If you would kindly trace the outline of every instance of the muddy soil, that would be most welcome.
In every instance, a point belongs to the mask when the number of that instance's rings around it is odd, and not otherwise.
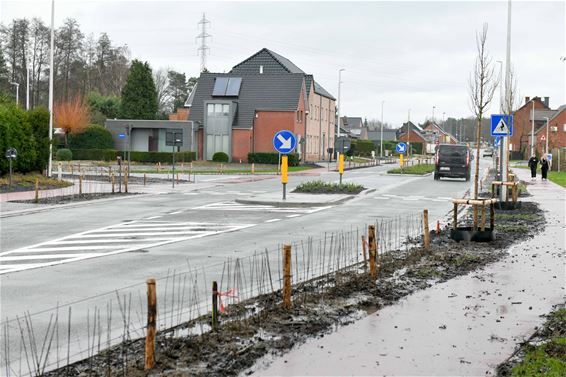
[[[138,340],[116,346],[90,359],[79,362],[45,375],[96,376],[232,376],[252,373],[255,362],[260,358],[267,355],[280,356],[311,338],[322,337],[339,327],[353,322],[416,291],[483,267],[504,257],[509,246],[530,237],[545,227],[544,214],[535,203],[524,202],[520,209],[502,211],[496,210],[496,241],[488,243],[455,242],[449,238],[450,228],[443,229],[438,235],[432,232],[431,248],[426,251],[422,249],[418,239],[410,248],[390,252],[378,258],[378,280],[373,282],[363,264],[354,266],[293,288],[293,308],[288,311],[281,309],[281,291],[229,306],[220,318],[221,324],[218,331],[210,331],[200,335],[179,336],[183,331],[189,333],[201,326],[210,327],[210,317],[206,316],[169,331],[159,333],[157,343],[157,360],[155,368],[148,372],[144,371],[144,339]]]

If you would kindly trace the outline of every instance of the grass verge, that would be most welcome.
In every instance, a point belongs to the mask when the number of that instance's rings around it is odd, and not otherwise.
[[[398,168],[391,169],[386,172],[389,174],[412,174],[423,175],[434,172],[434,165],[432,164],[421,164],[419,165],[407,166],[402,170]]]
[[[160,169],[159,171],[155,169],[133,169],[131,173],[140,173],[155,174],[159,173],[164,174],[171,174],[173,169]],[[225,166],[222,170],[222,174],[251,174],[251,168],[245,169],[233,169]],[[205,174],[219,174],[221,170],[219,166],[217,169],[195,169],[190,173]],[[302,166],[296,166],[288,167],[288,172],[296,172],[308,170],[315,168],[314,166],[306,165]],[[254,173],[258,174],[265,173],[278,173],[277,166],[272,169],[255,169]],[[189,171],[185,165],[185,168],[181,170],[176,168],[175,172],[181,174],[188,174]]]
[[[65,181],[60,181],[56,179],[46,177],[38,173],[22,174],[18,173],[12,175],[12,187],[9,186],[9,175],[6,175],[0,178],[0,193],[30,191],[35,190],[35,185],[36,179],[38,180],[39,190],[53,189],[66,187],[72,185],[72,183]]]
[[[364,188],[362,185],[351,183],[342,183],[344,184],[333,183],[318,180],[312,181],[304,182],[298,185],[293,192],[300,193],[327,194],[357,194],[364,190]]]
[[[566,172],[558,172],[550,171],[548,174],[548,179],[553,182],[561,186],[566,188]]]

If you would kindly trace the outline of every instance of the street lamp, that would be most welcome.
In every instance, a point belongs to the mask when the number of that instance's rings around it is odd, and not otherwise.
[[[549,117],[544,117],[545,120],[546,118],[546,144],[545,149],[547,155],[548,153],[549,135]]]
[[[433,106],[432,109],[432,122],[434,122],[434,118],[435,110],[436,106]]]
[[[341,136],[340,129],[340,117],[341,103],[340,96],[341,82],[342,84],[341,77],[341,72],[346,70],[344,68],[340,68],[338,72],[339,73],[338,88],[338,101],[337,105],[338,109],[337,113],[338,117],[337,126],[337,137],[339,137]]]
[[[16,105],[19,106],[19,83],[14,82],[10,82],[10,84],[16,87]]]
[[[499,60],[496,62],[500,64],[499,80],[500,94],[500,113],[502,113],[503,114],[505,110],[504,109],[503,88],[502,82],[503,76],[502,78],[503,61]]]
[[[383,119],[384,109],[384,104],[385,100],[382,100],[381,105],[381,123],[380,142],[380,158],[383,158],[383,125],[384,117]]]
[[[531,127],[531,156],[534,156],[534,133],[534,126],[535,108],[535,102],[534,100],[530,100],[532,101],[532,108]]]

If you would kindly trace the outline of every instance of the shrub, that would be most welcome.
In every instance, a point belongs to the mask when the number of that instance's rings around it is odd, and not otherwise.
[[[172,152],[144,152],[132,151],[131,154],[131,160],[134,161],[140,162],[155,163],[159,162],[164,163],[168,163],[172,162]],[[175,160],[179,162],[190,162],[195,160],[196,156],[195,152],[176,152],[175,155]]]
[[[69,149],[113,149],[113,140],[110,131],[99,125],[90,125],[84,132],[77,134],[73,134],[69,135],[68,139]]]
[[[259,153],[248,153],[248,162],[251,163],[273,164],[277,165],[279,162],[279,154],[272,152],[261,152]],[[299,158],[297,154],[288,154],[288,166],[299,166]]]
[[[113,149],[73,149],[72,152],[75,160],[85,160],[106,161],[111,161],[115,160],[119,152]]]
[[[35,166],[35,170],[42,171],[47,167],[49,155],[49,147],[50,143],[49,138],[49,111],[44,107],[38,107],[33,109],[32,109],[27,112],[29,120],[37,146],[37,158]]]
[[[72,160],[73,156],[73,155],[70,149],[64,148],[57,150],[56,154],[56,158],[60,161],[68,161]]]
[[[317,180],[311,181],[304,182],[298,185],[293,192],[303,193],[326,194],[357,194],[364,190],[364,187],[361,185],[353,183],[345,183],[341,184],[321,181],[322,180]]]
[[[222,152],[215,152],[212,158],[213,163],[214,162],[219,162],[224,163],[229,162],[229,157],[226,153]]]
[[[28,115],[25,111],[15,105],[15,103],[4,100],[0,100],[0,153],[2,153],[0,160],[0,174],[8,173],[9,167],[9,160],[3,157],[5,152],[9,148],[15,148],[17,151],[17,157],[13,162],[13,171],[25,173],[37,169],[38,161],[37,145],[33,130],[29,122]]]
[[[358,156],[371,156],[371,152],[376,149],[374,147],[373,141],[369,140],[352,140],[351,143],[351,147],[347,154],[349,156],[357,155]]]

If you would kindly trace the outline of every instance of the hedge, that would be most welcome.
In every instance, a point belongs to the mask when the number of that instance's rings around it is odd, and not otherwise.
[[[60,149],[58,149],[56,153],[56,159],[60,161],[70,161],[73,159],[73,155],[71,151],[71,150],[64,148]]]
[[[116,160],[116,156],[120,156],[124,159],[127,158],[127,152],[124,152],[111,149],[79,149],[75,150],[72,150],[74,160],[85,160],[108,161]],[[168,163],[172,162],[172,152],[149,152],[131,151],[131,160],[133,161],[149,163],[158,163],[156,162]],[[190,162],[195,160],[196,156],[195,152],[177,152],[175,155],[175,160],[181,162]]]
[[[222,152],[217,152],[213,154],[212,161],[217,162],[225,163],[229,162],[229,157],[226,153]]]
[[[113,143],[112,135],[109,130],[106,129],[102,126],[93,124],[88,126],[85,131],[79,134],[72,134],[68,136],[68,144],[71,149],[112,149]]]
[[[256,153],[248,153],[248,162],[251,163],[274,164],[279,164],[279,154],[272,152],[260,152]],[[288,154],[288,166],[299,166],[299,156],[296,154]]]
[[[365,157],[371,156],[371,152],[375,150],[374,147],[373,141],[369,140],[357,140],[355,139],[351,141],[351,145],[350,149],[347,153],[348,156],[354,156],[352,155],[361,156],[367,156]]]

